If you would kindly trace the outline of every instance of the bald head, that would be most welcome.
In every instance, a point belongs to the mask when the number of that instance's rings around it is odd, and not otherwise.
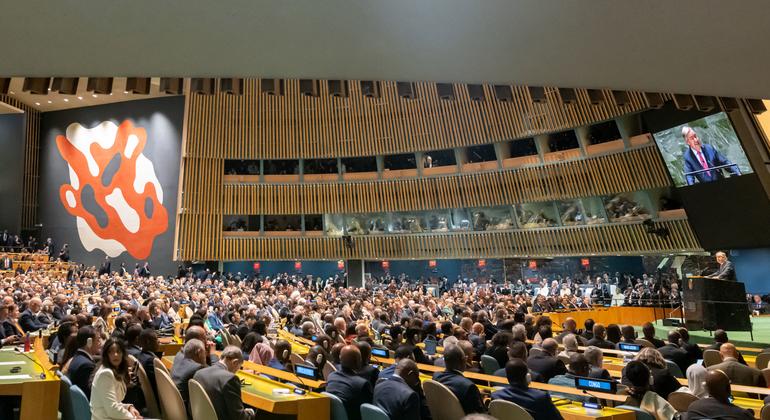
[[[558,349],[558,344],[555,340],[551,338],[547,338],[542,342],[541,346],[543,350],[552,356],[556,355],[556,353]]]
[[[573,318],[569,317],[564,321],[564,329],[568,331],[572,332],[576,331],[577,326],[576,322]]]
[[[728,398],[731,394],[730,380],[726,374],[722,371],[717,369],[718,370],[712,370],[707,373],[705,380],[705,384],[708,391],[709,395],[721,402],[727,404],[728,402]]]
[[[341,349],[340,354],[340,366],[344,369],[355,371],[361,368],[362,358],[360,351],[357,346],[353,345],[346,345]]]
[[[397,375],[403,379],[407,384],[411,386],[415,386],[419,384],[419,371],[417,365],[413,360],[409,359],[401,359],[396,365],[395,371]]]
[[[199,326],[189,326],[185,332],[185,343],[193,339],[199,340],[205,343],[206,341],[206,333],[204,328]]]
[[[737,358],[737,350],[734,344],[730,343],[725,343],[720,346],[720,353],[722,357],[723,360],[729,357],[732,358]]]

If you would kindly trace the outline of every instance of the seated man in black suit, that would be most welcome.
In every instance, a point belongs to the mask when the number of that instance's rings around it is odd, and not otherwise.
[[[741,408],[733,404],[729,400],[731,393],[730,379],[722,371],[716,370],[711,370],[707,374],[705,383],[709,396],[698,400],[691,403],[684,417],[687,420],[711,419],[732,420],[749,420],[754,419],[754,414],[752,410]]]
[[[255,418],[254,409],[244,407],[241,395],[241,384],[239,379],[235,374],[241,367],[243,363],[243,354],[240,348],[233,346],[228,346],[222,351],[219,361],[210,366],[199,370],[195,373],[193,378],[200,383],[211,401],[217,415],[218,420],[249,420]]]
[[[513,359],[506,364],[505,370],[509,385],[503,389],[493,392],[491,396],[493,400],[499,399],[515,403],[523,408],[536,420],[558,420],[563,418],[554,405],[548,393],[540,390],[529,388],[528,369],[527,365],[520,359]]]
[[[413,355],[411,346],[405,345],[401,345],[395,350],[394,355],[395,363],[388,366],[383,369],[379,374],[378,379],[388,379],[395,374],[396,367],[399,361],[405,359],[409,359],[413,360]]]
[[[681,338],[680,343],[681,348],[685,350],[688,354],[689,360],[689,364],[694,364],[698,360],[703,358],[703,354],[702,350],[697,343],[690,343],[690,339],[689,332],[686,328],[682,327],[677,330],[679,333]]]
[[[664,359],[674,362],[678,365],[683,375],[691,363],[690,358],[687,352],[679,346],[681,339],[680,333],[673,329],[668,335],[668,344],[658,349]]]
[[[593,338],[587,342],[587,345],[594,346],[605,349],[615,349],[616,344],[606,339],[606,327],[602,324],[596,323],[593,328]]]
[[[591,366],[588,376],[592,378],[609,380],[613,378],[612,377],[607,369],[603,368],[603,352],[598,347],[590,346],[584,350],[584,355],[588,361]]]
[[[465,367],[465,355],[461,348],[457,346],[452,346],[444,349],[444,358],[446,370],[442,372],[438,372],[433,375],[433,380],[440,382],[453,392],[460,402],[465,414],[477,413],[481,413],[485,411],[480,392],[477,386],[470,380],[464,377],[462,373]]]
[[[554,339],[548,338],[542,342],[541,351],[530,355],[526,362],[530,369],[541,377],[543,382],[547,382],[555,376],[565,374],[567,370],[563,362],[556,357],[558,349],[558,345]]]
[[[189,386],[188,382],[194,376],[196,372],[206,367],[206,354],[205,345],[201,340],[195,339],[190,339],[185,344],[182,350],[183,357],[178,356],[174,359],[170,373],[173,381],[178,389],[187,409],[188,416],[190,412]]]
[[[591,318],[587,318],[584,322],[584,330],[581,336],[585,339],[586,343],[592,339],[593,337],[593,326],[595,325],[595,321]]]
[[[416,363],[412,360],[407,358],[399,361],[396,365],[395,372],[389,379],[382,381],[375,386],[373,401],[376,405],[386,411],[391,419],[406,420],[420,420],[421,416],[420,411],[420,401],[418,393],[413,389],[420,386],[419,371]]]
[[[73,385],[77,385],[90,400],[92,378],[95,367],[94,356],[101,355],[102,339],[93,327],[89,326],[84,326],[79,329],[75,339],[78,346],[78,350],[69,362],[67,374]]]
[[[643,324],[642,329],[643,335],[643,339],[651,343],[655,348],[659,348],[665,346],[665,342],[655,337],[655,328],[653,324],[649,322]]]
[[[156,332],[152,329],[147,328],[142,330],[139,336],[138,341],[141,351],[136,357],[139,362],[142,366],[146,374],[155,394],[157,395],[157,386],[154,369],[154,361],[157,357],[156,353],[159,349],[159,342]]]
[[[357,372],[358,375],[368,380],[372,386],[373,389],[379,376],[380,371],[374,366],[370,364],[371,358],[371,346],[366,341],[358,341],[356,344],[361,354],[362,360],[362,366]]]
[[[48,324],[42,322],[39,318],[42,307],[42,301],[38,298],[33,298],[29,300],[27,309],[24,310],[19,317],[19,323],[22,329],[27,333],[47,328]]]
[[[578,334],[577,329],[577,323],[573,318],[569,317],[564,320],[563,326],[563,331],[555,337],[556,340],[560,345],[565,337],[570,334],[574,334],[578,340],[579,345],[584,345],[589,340]]]
[[[340,370],[331,373],[328,378],[327,382],[326,391],[336,396],[342,400],[344,406],[349,420],[361,420],[360,406],[364,403],[372,403],[373,393],[371,384],[368,380],[357,375],[356,373],[361,367],[361,354],[358,348],[354,345],[345,345],[340,352]]]

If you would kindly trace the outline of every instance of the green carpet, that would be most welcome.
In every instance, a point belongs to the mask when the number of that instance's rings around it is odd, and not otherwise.
[[[763,347],[770,347],[770,317],[752,317],[751,320],[753,327],[753,341],[749,332],[728,331],[728,337],[732,343],[739,346],[765,348]],[[690,331],[691,340],[698,343],[707,344],[713,343],[713,334],[707,331]],[[663,339],[667,337],[668,332],[672,327],[663,326],[662,321],[655,322],[657,337]],[[638,331],[641,327],[636,327]],[[638,335],[641,336],[641,330]]]

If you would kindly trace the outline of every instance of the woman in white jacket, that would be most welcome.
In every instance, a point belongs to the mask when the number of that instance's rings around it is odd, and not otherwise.
[[[122,403],[125,396],[129,379],[129,360],[125,346],[120,339],[111,338],[103,345],[101,364],[94,375],[90,400],[91,411],[93,420],[130,420],[142,418],[138,410],[131,405]]]

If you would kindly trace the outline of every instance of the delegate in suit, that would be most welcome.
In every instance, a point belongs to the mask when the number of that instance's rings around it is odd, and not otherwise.
[[[683,153],[684,165],[684,171],[687,185],[710,182],[723,178],[723,170],[726,170],[733,175],[741,175],[740,169],[711,145],[702,143],[694,129],[685,125],[682,129],[682,135],[688,147],[688,149]],[[711,169],[709,168],[724,167],[720,169]]]
[[[733,263],[728,260],[726,254],[720,251],[715,254],[716,260],[720,267],[712,274],[706,277],[716,279],[723,280],[736,281],[735,270],[733,266]]]
[[[244,408],[241,393],[241,383],[235,373],[239,371],[243,363],[243,355],[239,347],[233,346],[228,346],[221,353],[220,360],[211,366],[197,371],[193,378],[200,383],[211,400],[219,420],[252,420],[256,416],[252,408]]]

